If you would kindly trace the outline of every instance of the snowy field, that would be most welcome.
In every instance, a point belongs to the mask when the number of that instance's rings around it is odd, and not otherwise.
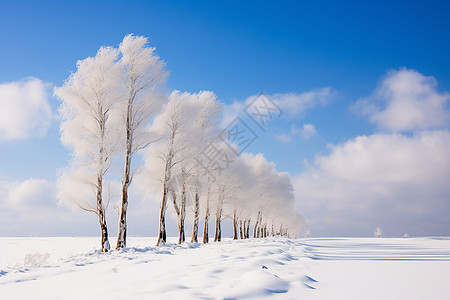
[[[252,239],[241,241],[226,240],[220,243],[175,245],[173,238],[166,246],[155,248],[155,238],[129,238],[127,250],[104,254],[97,251],[98,238],[0,238],[0,299],[224,299],[263,298],[286,299],[450,299],[450,238],[412,238],[402,239],[380,238],[344,238],[287,240],[280,238]]]

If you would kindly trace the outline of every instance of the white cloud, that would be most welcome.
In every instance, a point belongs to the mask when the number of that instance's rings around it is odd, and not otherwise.
[[[302,93],[278,93],[267,96],[281,109],[282,113],[292,117],[302,117],[307,109],[312,109],[318,106],[324,106],[337,97],[338,93],[330,87],[317,89]],[[245,109],[258,95],[252,95],[243,102],[235,101],[232,104],[223,106],[222,114],[222,126],[224,127],[231,123],[237,116],[244,114]]]
[[[294,123],[291,127],[291,130],[292,134],[297,135],[298,135],[304,139],[309,139],[314,136],[317,132],[314,125],[312,124],[303,124],[303,127],[298,129]]]
[[[291,137],[288,135],[290,134],[282,133],[277,136],[275,137],[282,142],[287,143],[289,143],[291,141]]]
[[[309,124],[305,123],[307,124],[303,124],[302,128],[299,128],[294,124],[291,125],[291,129],[289,133],[288,134],[284,133],[281,134],[277,136],[277,139],[283,142],[287,143],[291,141],[291,139],[297,137],[297,136],[302,138],[303,139],[307,140],[311,138],[315,135],[317,134],[317,132],[314,125],[313,124]]]
[[[446,126],[450,119],[450,113],[447,108],[447,104],[450,99],[450,93],[442,93],[437,90],[437,82],[432,76],[425,76],[415,70],[405,69],[389,72],[386,77],[382,80],[374,92],[370,97],[358,100],[353,109],[358,113],[368,118],[370,122],[376,124],[379,128],[392,131],[405,131],[436,128],[441,128]]]
[[[48,85],[36,78],[27,78],[19,81],[0,84],[0,140],[13,140],[24,139],[36,136],[41,137],[45,135],[50,125],[52,117],[52,113],[47,94]]]
[[[302,116],[307,109],[311,109],[319,106],[323,106],[327,104],[337,96],[337,92],[330,87],[321,88],[298,94],[299,93],[280,93],[271,95],[270,97],[277,105],[281,110],[289,115],[289,116],[294,117]]]
[[[30,209],[34,207],[46,207],[54,205],[55,193],[55,185],[48,181],[43,179],[38,179],[33,178],[20,182],[14,182],[9,184],[8,193],[8,200],[10,208],[17,209],[24,209],[22,208]]]
[[[57,183],[39,178],[30,178],[22,181],[10,181],[6,179],[0,179],[0,236],[99,236],[98,217],[94,214],[77,209],[73,209],[58,204],[58,199],[56,195],[58,191]],[[129,207],[128,216],[129,235],[150,236],[157,235],[158,215],[153,212],[158,210],[159,203],[155,201],[148,201],[148,197],[144,197],[131,188],[130,196],[133,200]],[[110,237],[117,235],[117,228],[118,216],[111,204],[107,212],[107,220]],[[169,234],[176,234],[176,222],[168,222]],[[110,239],[110,243],[115,243],[114,239]],[[112,203],[118,199],[112,199]]]
[[[310,224],[313,234],[370,236],[375,226],[381,226],[387,235],[401,236],[406,232],[415,235],[448,235],[450,226],[450,186],[448,182],[450,175],[450,131],[422,131],[411,137],[400,134],[377,134],[369,136],[360,136],[345,143],[333,146],[329,155],[316,157],[314,167],[295,177],[294,184],[298,201],[298,207]]]
[[[85,213],[72,212],[68,209],[57,205],[56,195],[56,183],[38,178],[31,178],[23,181],[16,181],[0,180],[0,236],[26,236],[43,235],[47,236],[64,235],[72,235],[75,233],[82,235],[95,235],[97,231],[95,217],[89,215]]]

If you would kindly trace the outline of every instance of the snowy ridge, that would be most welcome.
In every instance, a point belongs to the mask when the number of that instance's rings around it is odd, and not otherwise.
[[[8,299],[147,299],[151,298],[186,299],[241,299],[245,298],[318,299],[376,299],[380,297],[392,299],[421,299],[425,297],[439,299],[450,292],[446,281],[450,274],[450,240],[417,238],[403,239],[346,239],[309,239],[289,240],[282,238],[269,238],[232,241],[228,239],[220,243],[201,244],[195,243],[174,244],[175,238],[171,238],[166,245],[159,247],[147,246],[155,244],[156,238],[130,238],[130,248],[106,253],[91,249],[98,241],[94,238],[0,238],[2,257],[0,268],[0,294]],[[36,252],[27,253],[31,250],[32,243]],[[22,262],[17,261],[17,257],[22,257]]]

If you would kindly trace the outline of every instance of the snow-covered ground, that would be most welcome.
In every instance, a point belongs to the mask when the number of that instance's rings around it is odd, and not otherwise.
[[[412,238],[402,239],[380,238],[344,238],[288,240],[281,238],[253,239],[241,241],[226,240],[222,243],[176,245],[173,238],[165,247],[154,247],[155,238],[129,238],[127,250],[103,254],[95,250],[98,246],[98,238],[68,238],[0,238],[0,299],[217,299],[268,298],[293,299],[450,299],[450,239],[440,238]]]

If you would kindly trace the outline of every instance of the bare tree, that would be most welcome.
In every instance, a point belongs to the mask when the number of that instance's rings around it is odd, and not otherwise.
[[[238,186],[231,172],[233,170],[228,170],[219,178],[220,182],[217,185],[218,191],[218,195],[216,204],[215,227],[215,235],[214,242],[221,242],[221,236],[222,232],[221,227],[221,222],[225,215],[230,218],[230,213],[224,214],[224,204],[228,203],[236,198],[236,194],[238,190]],[[230,207],[230,205],[227,206]]]
[[[222,234],[221,227],[222,216],[223,210],[223,206],[225,198],[225,185],[219,185],[218,188],[218,199],[216,207],[215,222],[215,236],[214,241],[216,242],[220,242],[221,240],[221,232]]]
[[[237,240],[238,238],[238,226],[239,226],[237,214],[237,210],[236,207],[233,211],[233,221],[232,219],[233,225],[233,240]]]
[[[166,231],[165,216],[169,194],[172,188],[172,195],[174,203],[176,204],[176,196],[175,192],[171,186],[172,172],[174,167],[177,163],[175,156],[177,152],[176,146],[177,138],[180,132],[181,128],[181,123],[180,116],[178,110],[178,105],[170,106],[171,113],[169,121],[167,121],[167,125],[169,129],[169,135],[167,139],[167,145],[164,153],[161,153],[161,159],[163,160],[164,164],[163,193],[160,207],[159,226],[158,235],[157,246],[166,243]]]
[[[191,239],[191,243],[197,243],[198,241],[198,229],[200,210],[200,199],[199,194],[197,191],[195,194],[193,208],[194,215],[192,232]]]
[[[261,211],[258,211],[258,216],[257,214],[256,222],[254,228],[254,232],[253,237],[255,238],[259,237],[258,231],[259,229],[261,215]]]
[[[209,225],[208,224],[210,215],[210,211],[211,193],[211,185],[212,184],[208,183],[206,201],[206,205],[204,222],[203,233],[203,243],[205,244],[209,242],[209,234],[208,229]]]
[[[196,141],[196,145],[197,153],[194,153],[195,156],[201,155],[201,153],[215,135],[217,130],[217,119],[221,106],[217,103],[215,94],[208,92],[200,92],[197,97],[198,104],[200,107],[198,120],[194,125],[194,131],[198,133]],[[196,162],[194,162],[194,171],[200,183],[200,178],[203,177],[208,191],[206,199],[205,197],[206,204],[205,217],[203,231],[203,243],[208,243],[209,239],[208,224],[210,213],[211,187],[211,183],[212,179],[210,175],[210,166],[200,165]],[[194,198],[193,209],[194,215],[191,242],[198,242],[198,227],[200,215],[200,194],[199,196],[200,187],[198,187]]]
[[[77,62],[77,71],[70,76],[63,86],[55,89],[55,93],[62,101],[60,111],[63,121],[61,125],[62,139],[63,144],[72,148],[73,157],[71,174],[65,173],[66,177],[60,179],[65,180],[71,177],[90,186],[95,188],[95,206],[82,200],[77,199],[76,195],[64,195],[64,190],[60,194],[62,198],[67,197],[83,210],[95,213],[98,217],[101,231],[101,251],[106,252],[110,249],[106,219],[106,208],[109,201],[104,201],[103,197],[104,187],[104,177],[111,163],[115,145],[114,128],[109,121],[114,105],[117,100],[116,96],[118,79],[118,70],[116,61],[118,56],[117,50],[109,47],[101,47],[94,58],[90,57]],[[88,173],[93,172],[96,176],[85,176],[79,177],[82,168]],[[78,192],[72,190],[73,194]]]
[[[243,219],[239,220],[239,227],[240,235],[240,239],[244,239],[243,228],[243,224],[242,220]],[[245,223],[244,224],[245,226]]]
[[[147,47],[147,38],[140,36],[135,36],[130,34],[125,37],[119,47],[122,56],[120,61],[122,66],[122,74],[121,79],[124,90],[122,98],[122,111],[124,142],[123,156],[124,162],[124,170],[122,180],[121,205],[120,209],[119,226],[116,249],[126,247],[127,224],[126,219],[128,204],[128,189],[132,181],[131,166],[133,157],[138,151],[143,149],[153,141],[149,136],[145,134],[145,128],[150,117],[158,111],[158,107],[160,103],[156,89],[158,85],[164,82],[167,73],[163,69],[165,65],[154,52],[154,48]],[[165,195],[168,191],[164,190]]]
[[[186,208],[187,202],[188,190],[191,186],[192,182],[188,182],[195,179],[194,176],[186,171],[185,167],[182,167],[180,177],[179,175],[177,179],[181,182],[172,183],[171,188],[171,193],[174,207],[177,215],[178,221],[178,229],[179,234],[178,244],[185,242],[185,228]],[[180,191],[179,195],[175,192],[177,187]],[[177,199],[181,200],[178,203]]]

